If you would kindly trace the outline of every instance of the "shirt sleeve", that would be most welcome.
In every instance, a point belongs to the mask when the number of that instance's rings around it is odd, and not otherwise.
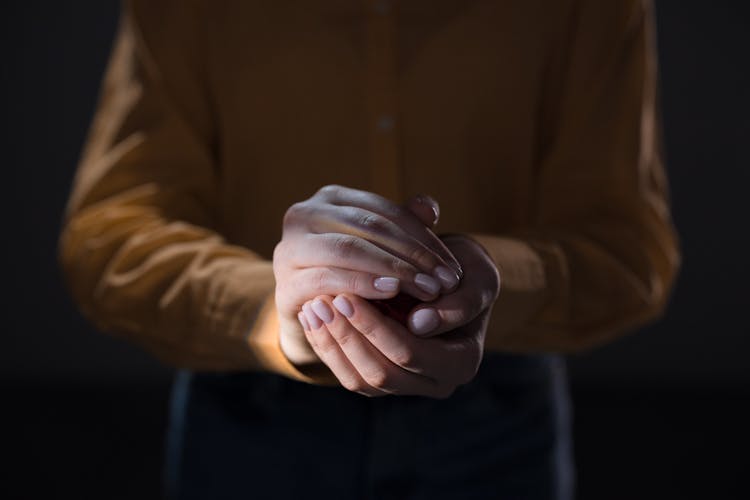
[[[217,192],[214,125],[201,67],[201,31],[197,3],[188,1],[138,2],[124,1],[121,25],[104,80],[100,101],[73,185],[59,243],[60,263],[72,294],[85,315],[102,330],[131,339],[171,365],[199,370],[264,370],[307,381],[315,381],[288,361],[279,347],[278,321],[273,298],[275,285],[272,264],[247,248],[228,244],[218,230],[214,214]]]
[[[486,343],[489,349],[517,351],[569,351],[597,345],[659,316],[665,307],[680,261],[677,237],[671,221],[667,184],[660,152],[653,14],[650,3],[637,0],[605,2],[590,0],[576,2],[570,14],[570,30],[557,45],[563,48],[549,63],[541,109],[540,153],[535,175],[536,193],[532,202],[533,217],[530,226],[511,235],[470,235],[485,248],[497,264],[503,281],[500,296],[494,308]]]

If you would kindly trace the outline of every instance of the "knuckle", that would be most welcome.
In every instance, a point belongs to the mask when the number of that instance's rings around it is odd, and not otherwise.
[[[363,375],[366,382],[371,386],[377,388],[382,389],[386,387],[390,381],[390,377],[385,369],[380,368],[378,369],[372,369],[367,373]]]
[[[335,335],[336,342],[343,348],[355,340],[355,334],[347,331],[337,332]]]
[[[415,355],[413,350],[409,348],[404,348],[393,354],[393,362],[398,365],[402,367],[407,368],[413,367],[415,363]]]
[[[389,205],[383,208],[383,212],[390,218],[398,220],[402,220],[414,217],[411,211],[407,209],[400,205]]]
[[[395,276],[409,281],[413,280],[414,276],[416,272],[415,268],[410,264],[400,259],[395,258],[390,260],[390,266]]]
[[[376,336],[378,330],[378,326],[375,322],[371,321],[362,321],[357,324],[356,328],[364,337],[369,338]]]
[[[376,214],[372,213],[367,213],[358,217],[357,222],[358,226],[362,227],[367,231],[373,233],[383,233],[386,231],[387,223],[385,218]]]
[[[341,384],[344,388],[352,392],[359,392],[365,390],[364,384],[356,377],[351,375],[347,376],[341,376],[338,377]]]
[[[315,194],[325,198],[331,198],[336,195],[341,188],[341,186],[334,184],[329,184],[321,187]]]
[[[418,243],[409,249],[409,260],[413,262],[425,264],[432,268],[435,261],[435,259],[432,253],[429,249]]]
[[[325,357],[329,354],[334,353],[338,348],[335,342],[328,335],[324,335],[320,333],[314,333],[313,336],[315,344],[323,357]]]
[[[286,226],[293,224],[297,221],[301,213],[305,211],[304,202],[298,202],[291,205],[286,211],[283,218],[283,225]]]
[[[347,235],[343,235],[336,238],[333,243],[333,251],[335,258],[343,260],[347,260],[353,257],[360,247],[357,238]]]
[[[354,272],[348,276],[346,281],[347,289],[352,292],[357,292],[361,290],[362,286],[363,278],[361,274]]]
[[[310,291],[314,293],[314,295],[320,295],[324,293],[329,287],[329,271],[324,268],[320,268],[312,271],[311,275],[309,279],[309,283]]]

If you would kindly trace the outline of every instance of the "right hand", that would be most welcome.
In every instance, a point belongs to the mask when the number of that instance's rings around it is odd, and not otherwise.
[[[449,397],[457,387],[470,381],[476,374],[483,356],[485,332],[489,319],[489,309],[464,325],[446,334],[423,338],[412,334],[402,325],[383,315],[367,301],[357,296],[342,293],[339,297],[320,296],[305,304],[300,318],[310,344],[323,362],[346,389],[368,396],[401,395],[416,395],[441,398]]]
[[[280,338],[281,348],[292,363],[303,365],[319,361],[306,339],[297,317],[304,303],[317,296],[350,293],[366,299],[389,299],[401,291],[423,302],[433,301],[441,292],[450,292],[457,287],[462,274],[460,265],[451,252],[430,229],[436,222],[438,211],[437,203],[426,197],[414,198],[404,208],[374,193],[332,185],[323,187],[309,199],[292,205],[284,215],[282,239],[274,248],[273,267],[276,281],[275,300],[281,328]]]

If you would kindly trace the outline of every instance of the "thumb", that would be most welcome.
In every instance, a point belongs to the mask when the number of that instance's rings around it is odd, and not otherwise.
[[[435,227],[438,221],[440,212],[439,205],[436,200],[426,195],[417,195],[408,200],[405,206],[407,208],[427,227],[431,229]]]
[[[430,303],[414,309],[407,318],[407,326],[411,332],[420,337],[431,337],[452,331],[465,325],[477,318],[485,309],[485,302],[481,298],[477,300],[477,294],[465,288],[443,296]]]

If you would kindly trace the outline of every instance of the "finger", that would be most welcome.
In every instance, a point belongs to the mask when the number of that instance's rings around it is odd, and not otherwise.
[[[485,309],[491,305],[491,299],[484,296],[474,288],[467,286],[462,286],[454,292],[440,297],[435,301],[429,304],[418,306],[408,315],[407,324],[410,331],[416,335],[423,337],[430,337],[442,334],[463,326],[470,322],[480,315]]]
[[[427,375],[417,355],[419,339],[415,337],[399,323],[382,314],[373,306],[355,295],[345,293],[337,296],[333,301],[333,305],[339,313],[347,318],[350,324],[366,338],[378,351],[395,364],[416,374]]]
[[[365,239],[345,234],[335,233],[313,234],[315,233],[294,238],[287,243],[278,246],[274,258],[281,257],[288,259],[294,267],[300,268],[317,267],[339,267],[385,277],[398,278],[402,291],[423,301],[430,301],[437,297],[440,287],[431,276],[421,273],[417,267],[386,251]],[[347,290],[332,291],[322,290],[317,293],[334,295]]]
[[[437,201],[426,195],[417,195],[408,200],[404,205],[408,209],[429,229],[433,229],[438,223],[440,211]]]
[[[317,194],[333,205],[357,207],[375,213],[392,221],[440,257],[460,277],[462,273],[461,265],[449,249],[426,225],[420,218],[416,216],[407,208],[398,205],[388,199],[373,193],[336,185],[323,187]],[[428,197],[423,197],[434,203],[435,207],[439,209],[436,202]]]
[[[393,363],[413,373],[435,380],[440,379],[441,364],[446,360],[436,344],[435,340],[416,337],[400,324],[388,317],[383,315],[372,305],[358,296],[350,294],[341,294],[335,298],[333,304],[366,339],[381,353]]]
[[[381,276],[338,268],[316,267],[293,271],[290,277],[279,282],[277,286],[275,295],[278,307],[284,310],[295,310],[312,297],[323,294],[334,295],[345,292],[353,293],[368,299],[382,300],[397,296],[401,284],[397,278]]]
[[[366,191],[359,191],[349,188],[345,188],[337,193],[345,203],[372,211],[392,220],[437,254],[446,262],[461,276],[462,272],[461,265],[449,249],[431,230],[437,224],[439,216],[439,206],[436,200],[426,195],[419,195],[413,198],[404,206],[400,206],[387,199]]]
[[[483,337],[474,335],[474,330],[482,328],[481,316],[464,328],[466,332],[448,334],[431,338],[421,338],[412,334],[398,323],[384,316],[367,301],[354,295],[342,294],[334,299],[334,306],[342,309],[352,326],[362,333],[365,338],[388,359],[407,370],[435,381],[433,397],[445,397],[453,391],[457,384],[464,383],[474,376],[483,352]],[[346,299],[351,309],[341,305],[341,297]]]
[[[305,321],[299,320],[305,327],[305,335],[313,350],[323,363],[327,365],[342,386],[351,391],[370,396],[375,396],[387,394],[368,385],[349,361],[342,351],[337,342],[333,339],[324,323],[320,320],[310,306],[310,301],[304,305],[301,314]]]
[[[329,296],[322,296],[312,300],[311,307],[325,323],[331,335],[338,343],[340,348],[351,364],[368,385],[376,389],[393,394],[416,395],[432,395],[436,390],[436,384],[433,380],[409,371],[394,363],[385,356],[366,339],[364,335],[353,326],[339,308],[346,312],[352,311],[346,305],[341,303],[341,296],[337,297],[338,307],[334,306]]]
[[[405,230],[389,219],[369,210],[351,206],[322,205],[317,209],[310,228],[317,233],[340,233],[356,236],[364,239],[420,269],[430,281],[425,281],[425,291],[431,292],[434,286],[438,292],[443,288],[447,290],[455,288],[460,280],[455,270],[450,268],[448,263],[434,251]]]

